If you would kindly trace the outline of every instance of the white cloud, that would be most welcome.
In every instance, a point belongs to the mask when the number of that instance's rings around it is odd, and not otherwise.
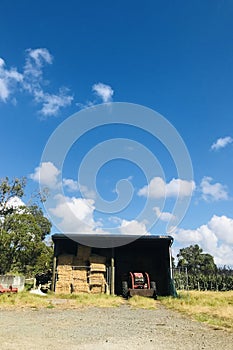
[[[66,187],[68,191],[73,192],[79,191],[84,198],[89,199],[95,199],[96,197],[96,195],[95,191],[90,190],[87,186],[79,184],[78,182],[73,180],[74,179],[63,179],[63,185]]]
[[[94,201],[86,199],[73,197],[69,197],[58,195],[56,198],[57,202],[56,206],[49,211],[58,218],[60,218],[59,228],[63,229],[63,232],[72,233],[93,233],[97,227],[98,224],[95,221],[93,217],[95,207],[94,206]]]
[[[173,197],[177,197],[179,196],[180,198],[184,197],[191,196],[194,189],[195,189],[195,185],[194,181],[190,181],[178,179],[173,179],[168,183],[166,184],[164,180],[160,177],[155,177],[150,181],[149,185],[145,186],[138,191],[138,195],[153,198]]]
[[[77,181],[75,181],[72,179],[65,179],[67,178],[63,179],[63,184],[69,191],[74,192],[79,190],[79,186]]]
[[[113,88],[112,90],[111,86],[101,83],[97,83],[99,84],[95,84],[92,86],[92,90],[101,98],[104,103],[110,102],[114,93]]]
[[[39,48],[35,49],[27,49],[28,55],[28,57],[34,60],[36,65],[39,67],[43,65],[44,62],[51,64],[53,59],[52,55],[49,52],[46,48]],[[28,60],[29,62],[29,59]]]
[[[19,92],[25,92],[32,96],[37,105],[41,105],[40,113],[43,117],[56,116],[61,109],[71,105],[73,97],[67,88],[60,88],[57,93],[46,92],[50,83],[44,79],[43,72],[44,65],[52,64],[53,58],[47,48],[38,48],[36,49],[27,49],[26,52],[25,64],[22,73],[19,73],[16,68],[6,69],[4,60],[0,57],[0,101],[6,102],[13,93],[15,92],[17,84],[20,86]],[[16,104],[15,96],[12,101]]]
[[[52,64],[52,57],[48,50],[45,48],[39,48],[34,50],[30,49],[26,49],[26,56],[24,69],[23,73],[24,77],[24,88],[29,91],[31,92],[40,86],[41,81],[43,81],[42,77],[43,73],[43,67],[47,64]]]
[[[38,167],[36,167],[34,173],[30,174],[29,177],[33,180],[39,182],[43,186],[51,188],[56,188],[58,185],[58,176],[60,173],[60,172],[55,166],[52,162],[44,162]]]
[[[220,217],[215,215],[214,215],[209,222],[208,225],[210,228],[216,235],[220,240],[224,241],[229,244],[233,244],[233,219],[229,218],[224,215]]]
[[[126,234],[143,235],[147,235],[148,233],[146,227],[146,226],[143,222],[139,222],[136,220],[132,220],[130,221],[123,219],[119,228],[120,233],[122,234]]]
[[[175,217],[172,213],[168,212],[161,212],[160,208],[158,207],[154,207],[153,210],[154,210],[157,217],[158,218],[163,221],[168,222],[171,220],[174,220],[175,218]]]
[[[13,197],[12,197],[8,200],[7,205],[8,208],[12,208],[11,207],[15,209],[19,208],[20,207],[25,206],[25,204],[22,200],[22,199],[16,196],[15,196]]]
[[[26,63],[24,69],[24,75],[23,88],[30,93],[33,97],[36,103],[43,105],[39,112],[44,117],[54,116],[58,114],[61,108],[65,107],[70,106],[73,100],[73,96],[69,95],[69,90],[66,88],[60,88],[57,94],[51,93],[44,91],[44,85],[48,86],[49,81],[45,82],[43,76],[43,67],[47,64],[52,64],[53,58],[49,51],[45,48],[39,48],[34,50],[30,49],[26,50]]]
[[[18,83],[22,82],[23,78],[23,75],[18,72],[16,68],[10,68],[9,71],[6,67],[5,62],[1,57],[0,59],[0,100],[4,102],[6,102],[10,96],[12,94],[13,94],[15,88],[17,84]]]
[[[34,98],[37,103],[41,103],[42,105],[40,112],[44,117],[53,116],[57,115],[60,110],[60,109],[65,107],[70,106],[73,100],[73,96],[69,95],[68,94],[68,89],[59,89],[59,90],[58,94],[52,94],[46,93],[42,90],[37,90],[33,91]]]
[[[192,230],[189,229],[187,230],[181,228],[177,228],[172,235],[174,237],[175,241],[181,243],[183,247],[193,244],[199,244],[204,251],[210,254],[215,257],[215,262],[219,265],[229,265],[233,266],[233,262],[232,258],[233,254],[233,219],[225,216],[220,216],[214,215],[208,223],[197,228]]]
[[[30,48],[26,50],[25,63],[20,74],[16,68],[7,69],[4,60],[0,57],[0,101],[7,102],[10,96],[15,92],[26,93],[33,98],[36,104],[40,106],[39,113],[45,118],[52,116],[56,116],[60,111],[63,108],[70,106],[73,102],[74,98],[69,89],[65,87],[61,88],[58,88],[58,92],[54,93],[55,92],[48,91],[50,83],[44,76],[44,68],[48,65],[52,65],[53,61],[53,57],[47,48],[40,48],[32,49]],[[99,82],[99,83],[92,85],[92,91],[105,103],[111,102],[114,92],[111,86]],[[87,104],[77,103],[75,104],[81,108],[94,107],[97,101],[87,101]],[[16,104],[16,98],[12,95],[12,104]],[[20,87],[16,90],[17,85]]]
[[[202,194],[202,198],[206,201],[210,201],[227,200],[228,198],[228,194],[225,186],[219,183],[211,184],[211,181],[214,180],[210,177],[205,176],[202,180],[200,186]]]
[[[211,150],[218,150],[225,147],[229,144],[233,142],[233,138],[232,138],[229,136],[226,137],[217,139],[217,141],[211,145]]]
[[[88,189],[87,186],[79,184],[79,189],[81,193],[85,198],[94,199],[96,198],[96,194],[95,191]]]

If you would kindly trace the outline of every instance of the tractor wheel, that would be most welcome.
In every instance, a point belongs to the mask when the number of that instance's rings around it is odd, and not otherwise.
[[[153,297],[156,301],[157,300],[157,296],[156,283],[153,281],[151,281],[150,285],[151,289],[154,289],[154,293]]]
[[[129,294],[128,293],[128,282],[126,281],[122,281],[122,296],[127,299],[128,299]]]
[[[156,289],[156,283],[153,281],[151,281],[150,285],[151,289]]]

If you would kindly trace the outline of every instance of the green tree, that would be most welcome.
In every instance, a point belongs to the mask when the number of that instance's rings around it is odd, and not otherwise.
[[[193,274],[203,273],[204,274],[211,274],[216,272],[217,268],[214,262],[214,258],[209,254],[203,253],[203,250],[196,244],[197,245],[192,245],[188,247],[180,249],[178,256],[177,254],[178,259],[178,263],[177,267],[187,267],[187,269],[188,273]]]
[[[51,229],[51,224],[47,218],[43,214],[42,210],[36,205],[15,207],[8,202],[14,197],[23,198],[25,186],[26,184],[25,179],[14,179],[11,183],[8,178],[6,178],[0,181],[0,274],[4,274],[9,272],[16,273],[22,273],[28,276],[32,276],[36,273],[50,268],[52,259],[52,247],[45,244],[45,240]]]

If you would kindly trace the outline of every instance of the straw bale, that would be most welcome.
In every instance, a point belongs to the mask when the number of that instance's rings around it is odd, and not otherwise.
[[[64,293],[66,294],[71,292],[71,288],[70,283],[66,283],[59,281],[57,281],[56,284],[56,288],[55,292],[58,293]]]
[[[57,271],[60,273],[67,273],[71,271],[72,271],[72,266],[70,265],[58,265],[57,267]]]
[[[99,294],[104,293],[105,289],[104,290],[104,285],[100,285],[102,286],[92,286],[90,292],[93,294]]]
[[[89,277],[89,284],[92,285],[101,285],[106,283],[106,281],[103,273],[91,273]]]
[[[73,293],[77,294],[80,293],[89,293],[90,289],[89,290],[89,285],[86,283],[82,283],[84,284],[74,284],[73,287],[74,291],[73,289]]]
[[[106,270],[106,265],[101,263],[91,263],[90,266],[91,273],[93,271],[100,271],[105,272]]]

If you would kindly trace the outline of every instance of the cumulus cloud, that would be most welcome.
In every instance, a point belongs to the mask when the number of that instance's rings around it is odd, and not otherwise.
[[[60,172],[52,162],[42,162],[40,166],[35,168],[34,173],[30,174],[29,177],[33,180],[40,183],[43,186],[53,189],[57,187],[59,183],[58,182],[58,176],[60,173]]]
[[[95,191],[88,189],[88,187],[84,185],[80,184],[79,185],[79,190],[83,197],[87,198],[94,199],[96,198],[96,194]]]
[[[219,265],[232,265],[233,247],[233,219],[225,216],[220,216],[214,215],[208,223],[201,226],[195,229],[187,229],[177,228],[172,234],[176,242],[181,243],[184,247],[193,244],[199,244],[205,252],[209,253],[215,258],[215,262]]]
[[[172,213],[168,212],[161,212],[160,208],[158,207],[154,207],[153,209],[157,217],[158,218],[163,221],[168,222],[175,219],[175,217]]]
[[[153,198],[173,197],[177,197],[179,196],[180,198],[184,197],[191,196],[195,188],[195,184],[194,181],[190,181],[179,179],[172,179],[169,183],[165,183],[165,181],[160,177],[155,177],[150,181],[149,185],[147,185],[142,188],[138,191],[138,195]]]
[[[79,190],[79,187],[78,182],[72,179],[65,179],[67,178],[63,179],[63,183],[64,187],[65,187],[69,190],[67,191],[74,192]]]
[[[211,150],[218,150],[225,147],[229,144],[233,142],[233,138],[232,138],[229,136],[226,137],[217,139],[217,141],[211,145]]]
[[[100,220],[96,220],[94,215],[96,210],[95,205],[95,192],[90,190],[85,186],[81,185],[73,179],[65,178],[60,183],[60,172],[52,162],[43,162],[40,166],[35,168],[34,172],[30,176],[31,179],[38,182],[43,186],[50,188],[52,194],[49,199],[49,207],[46,208],[53,218],[54,222],[63,232],[72,233],[106,233],[103,227],[102,229],[103,224]],[[143,235],[148,234],[145,222],[140,222],[136,220],[131,220],[131,221],[115,217],[114,221],[117,225],[116,230],[121,234],[126,234]],[[67,191],[77,192],[77,195],[73,196],[61,194],[61,183]],[[81,197],[82,194],[85,198]]]
[[[140,222],[136,220],[133,220],[129,221],[124,219],[124,220],[121,221],[121,226],[120,224],[119,230],[121,234],[127,234],[142,235],[146,235],[148,234],[146,226],[143,222]]]
[[[216,183],[212,184],[210,183],[214,180],[210,177],[205,176],[202,180],[200,186],[200,187],[202,194],[202,198],[206,201],[210,201],[227,200],[228,198],[228,194],[225,186],[220,183]]]
[[[219,217],[219,216],[214,215],[211,219],[208,224],[209,228],[215,233],[219,240],[221,240],[229,244],[233,244],[233,219],[231,218],[229,218],[224,215]]]
[[[64,232],[71,233],[89,233],[94,232],[98,225],[95,221],[93,216],[95,208],[93,200],[90,200],[81,198],[62,196],[64,195],[58,195],[56,198],[57,202],[55,207],[50,209],[50,212],[58,218],[60,218],[59,226]]]
[[[104,103],[110,102],[114,93],[113,88],[112,90],[111,86],[101,83],[97,83],[99,84],[95,84],[92,86],[92,90],[97,94],[97,96],[101,98]]]
[[[13,95],[14,89],[15,89],[17,84],[22,82],[23,80],[23,76],[22,74],[18,72],[16,68],[10,68],[9,71],[6,67],[5,61],[1,58],[0,59],[0,101],[6,102],[10,96],[12,93]]]

